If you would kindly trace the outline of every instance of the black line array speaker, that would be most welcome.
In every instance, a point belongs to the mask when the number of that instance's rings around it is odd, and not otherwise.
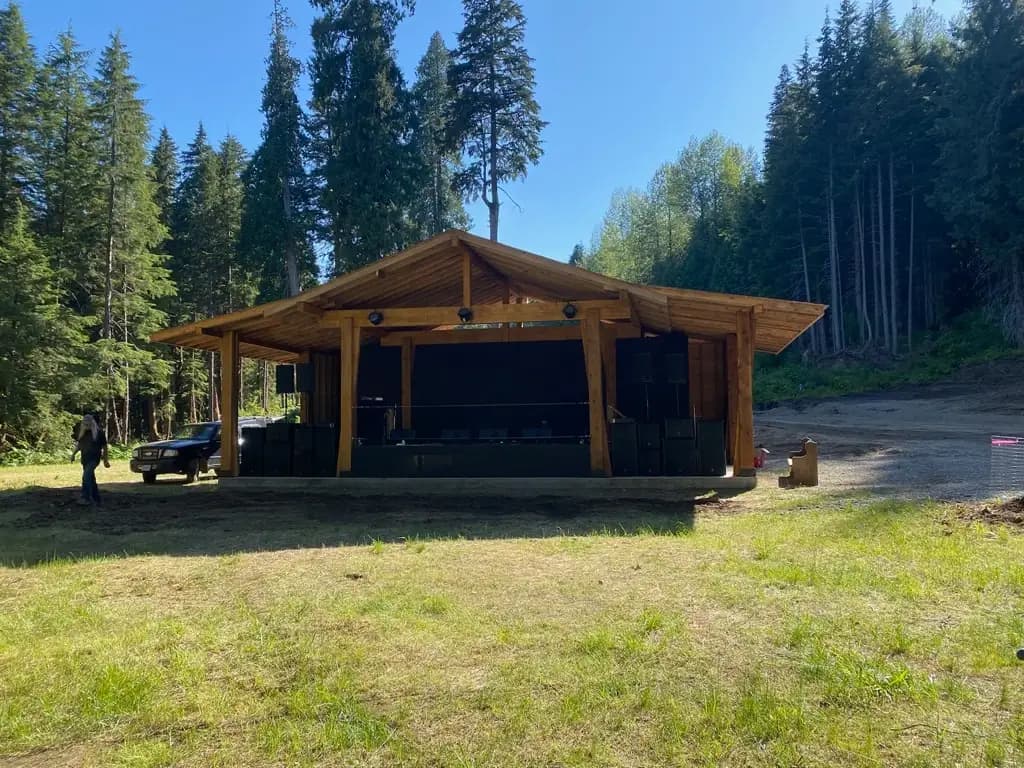
[[[314,382],[313,365],[309,363],[295,365],[295,391],[301,393],[312,393],[314,390]]]
[[[697,445],[699,453],[699,470],[701,475],[708,476],[725,476],[726,467],[725,424],[720,420],[702,420],[697,422]]]
[[[264,458],[266,431],[264,427],[251,427],[241,429],[241,436],[242,440],[240,448],[239,466],[241,475],[247,477],[258,477],[264,475]]]
[[[662,474],[662,455],[660,444],[657,449],[641,449],[638,453],[638,474],[645,476],[658,476]]]
[[[632,379],[634,383],[649,384],[653,384],[655,380],[654,361],[653,353],[649,352],[637,352],[632,355],[631,364]]]
[[[688,380],[688,359],[686,353],[669,353],[664,355],[663,360],[666,382],[670,384],[685,384]]]
[[[292,444],[292,475],[298,477],[312,477],[315,473],[315,445],[313,427],[304,425],[294,425]]]
[[[665,438],[668,440],[687,439],[691,440],[695,438],[694,422],[692,418],[665,418]]]
[[[656,423],[637,423],[638,446],[640,451],[661,450],[661,431],[660,424]]]
[[[264,453],[264,476],[279,477],[292,476],[293,447],[292,442],[294,425],[290,423],[278,422],[268,425],[266,432],[266,439]]]
[[[295,368],[291,365],[277,365],[275,370],[276,390],[276,394],[293,394],[295,391]]]
[[[694,476],[698,474],[699,458],[695,439],[665,439],[664,444],[664,471],[666,475],[683,476]]]
[[[609,422],[610,452],[613,476],[635,476],[638,472],[637,426],[633,420]]]

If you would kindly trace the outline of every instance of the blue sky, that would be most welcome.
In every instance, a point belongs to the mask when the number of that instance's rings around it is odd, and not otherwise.
[[[630,0],[522,0],[528,20],[528,48],[536,60],[538,102],[549,125],[544,134],[545,156],[524,181],[507,188],[521,210],[509,202],[502,209],[500,238],[507,243],[564,261],[579,240],[588,243],[616,189],[645,185],[659,164],[676,156],[690,138],[717,130],[732,140],[760,149],[768,106],[780,66],[798,57],[806,38],[815,41],[826,7],[822,0]],[[258,104],[265,71],[271,0],[182,0],[160,4],[136,0],[21,0],[34,45],[41,51],[70,23],[82,46],[97,52],[114,29],[121,29],[157,131],[165,124],[181,147],[190,140],[200,119],[216,140],[230,130],[251,150],[258,144],[261,121]],[[433,31],[440,30],[451,47],[461,24],[461,0],[418,0],[416,14],[404,22],[396,39],[399,62],[409,81]],[[305,62],[310,52],[309,29],[314,13],[306,0],[289,0],[296,55]],[[960,0],[935,0],[930,4],[948,19],[960,10]],[[486,236],[487,211],[473,205],[474,230]],[[901,19],[914,0],[894,0],[894,10]]]

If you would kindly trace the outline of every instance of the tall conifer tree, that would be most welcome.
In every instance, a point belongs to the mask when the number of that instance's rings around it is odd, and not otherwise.
[[[459,34],[449,79],[456,92],[450,135],[465,157],[464,169],[456,175],[458,187],[472,198],[482,199],[489,211],[490,239],[497,240],[503,184],[525,177],[529,166],[538,162],[542,154],[540,134],[544,126],[534,94],[535,80],[533,61],[525,47],[526,18],[518,0],[464,0],[464,28]]]
[[[32,94],[35,66],[35,54],[30,42],[19,5],[12,2],[5,8],[0,10],[0,229],[13,222],[29,182],[29,163],[31,130],[33,125]]]

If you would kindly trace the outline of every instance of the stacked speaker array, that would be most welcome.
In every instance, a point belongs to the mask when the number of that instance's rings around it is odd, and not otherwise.
[[[275,371],[276,394],[312,393],[314,388],[313,383],[314,377],[312,363],[293,365],[277,365]]]
[[[332,427],[311,426],[279,422],[269,425],[265,428],[247,428],[242,430],[242,441],[240,459],[240,468],[242,476],[295,477],[331,476],[336,473],[337,450],[337,431]]]

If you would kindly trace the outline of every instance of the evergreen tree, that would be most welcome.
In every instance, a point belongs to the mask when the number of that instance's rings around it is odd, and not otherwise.
[[[178,188],[180,172],[178,158],[178,148],[165,125],[161,130],[151,155],[150,164],[152,168],[154,184],[154,200],[157,206],[160,223],[167,229],[169,237],[173,225],[174,203]]]
[[[100,158],[100,140],[93,122],[89,97],[90,80],[86,70],[87,54],[77,47],[71,31],[59,35],[57,43],[51,47],[40,70],[36,92],[36,107],[38,118],[34,143],[35,199],[38,210],[37,228],[41,235],[43,246],[50,256],[57,293],[61,300],[83,315],[90,311],[90,300],[99,275],[93,258],[102,234],[96,223],[102,213],[103,191],[99,174]]]
[[[245,149],[234,136],[228,135],[222,142],[217,153],[217,181],[213,209],[216,237],[212,245],[216,260],[216,270],[218,275],[215,305],[217,313],[226,313],[252,305],[256,295],[256,288],[249,272],[241,261],[239,253],[239,235],[241,224],[244,192],[243,177],[247,164]]]
[[[19,204],[14,205],[11,219],[0,232],[0,454],[14,447],[38,447],[65,440],[71,423],[61,409],[62,395],[66,392],[72,361],[70,353],[81,343],[57,300],[56,282],[47,257],[28,230],[25,213]]]
[[[175,250],[172,268],[175,280],[178,286],[179,308],[177,313],[182,321],[201,319],[216,314],[216,253],[213,247],[219,237],[216,210],[219,169],[216,155],[208,139],[204,126],[200,122],[193,140],[183,153],[181,181],[174,207],[174,233]]]
[[[955,50],[952,74],[944,102],[946,116],[939,121],[941,181],[936,191],[957,236],[979,257],[971,261],[982,271],[993,308],[1008,333],[1019,343],[1024,343],[1024,219],[1021,214],[1024,193],[1024,5],[1018,0],[974,0],[962,25],[955,32]]]
[[[426,238],[451,228],[468,229],[470,224],[461,199],[453,187],[459,157],[445,143],[455,94],[447,80],[452,59],[439,32],[435,32],[431,39],[428,49],[417,68],[417,78],[413,91],[417,122],[413,140],[424,169],[423,181],[418,191],[412,216],[419,238]]]
[[[95,303],[100,318],[99,369],[105,373],[108,431],[114,439],[128,440],[132,432],[132,382],[144,393],[166,388],[169,366],[155,355],[148,344],[148,336],[162,325],[166,317],[156,304],[175,290],[163,257],[153,251],[167,237],[154,198],[154,186],[148,167],[146,145],[149,138],[149,119],[137,94],[138,84],[129,71],[129,55],[117,33],[100,55],[98,75],[92,85],[96,129],[102,145],[100,171],[104,202],[100,222],[102,237],[98,260],[103,288]]]
[[[31,147],[30,135],[34,119],[32,107],[32,90],[35,68],[35,55],[18,5],[12,1],[5,9],[0,9],[0,230],[13,222],[19,203],[24,201],[24,194],[29,182],[29,158]]]
[[[501,184],[525,177],[529,165],[538,163],[542,153],[540,134],[544,126],[534,94],[535,80],[533,62],[525,47],[526,20],[518,0],[464,0],[464,28],[459,34],[449,81],[456,92],[450,135],[466,158],[464,167],[456,176],[457,187],[473,199],[481,198],[489,210],[490,239],[498,240]]]
[[[412,123],[411,103],[394,56],[393,41],[402,6],[381,0],[313,0],[321,14],[313,24],[314,53],[311,68],[314,139],[312,152],[324,229],[323,238],[332,243],[334,273],[345,272],[386,255],[406,245],[414,236],[408,217],[420,171],[416,153],[409,140]]]
[[[303,163],[308,141],[303,129],[304,118],[296,93],[301,65],[292,55],[287,35],[291,22],[279,0],[275,0],[271,47],[262,99],[264,122],[261,143],[255,152],[246,175],[244,211],[241,236],[243,253],[250,270],[260,278],[260,298],[271,300],[298,293],[301,288],[312,283],[316,276],[316,262],[311,243],[313,216],[310,184]]]

